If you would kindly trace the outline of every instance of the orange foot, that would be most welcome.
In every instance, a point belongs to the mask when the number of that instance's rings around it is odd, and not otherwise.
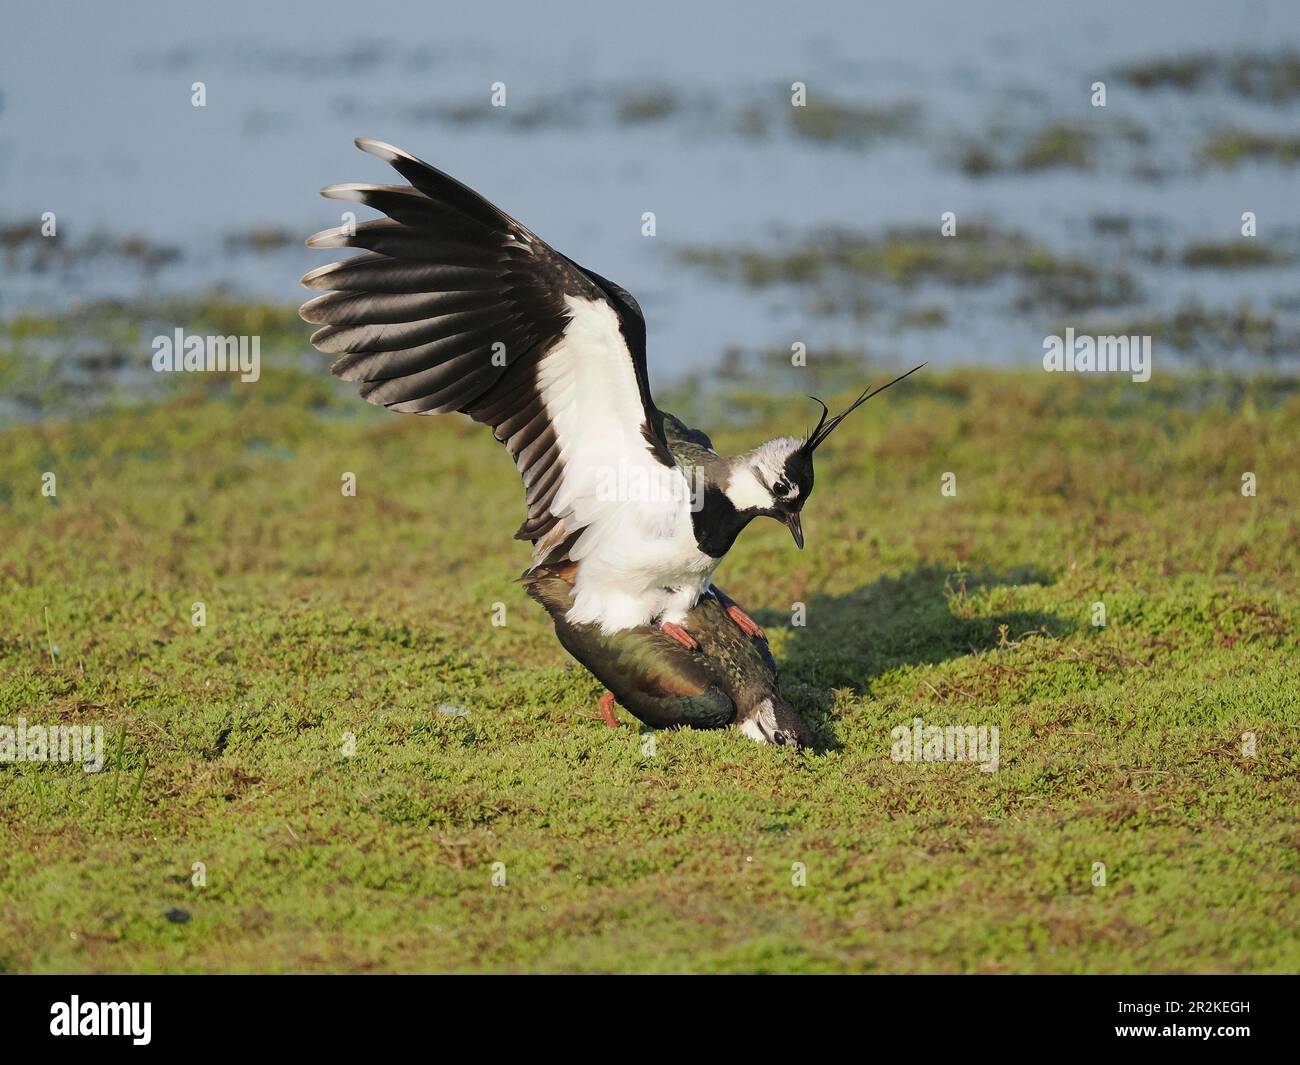
[[[667,622],[662,622],[660,628],[663,633],[691,650],[698,650],[700,645],[685,629],[675,623]]]
[[[735,624],[749,636],[765,640],[764,630],[745,613],[738,605],[732,604],[726,608],[726,613]]]
[[[606,723],[612,729],[618,728],[618,722],[614,712],[615,698],[612,692],[606,692],[599,701],[599,707]]]

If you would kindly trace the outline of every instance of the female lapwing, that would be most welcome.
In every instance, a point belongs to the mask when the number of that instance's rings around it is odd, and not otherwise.
[[[693,653],[649,625],[606,634],[595,624],[574,624],[568,618],[574,566],[524,576],[529,594],[548,610],[562,645],[609,689],[599,705],[607,723],[616,728],[615,701],[653,728],[691,727],[709,729],[732,726],[758,742],[802,748],[812,745],[812,733],[798,713],[782,700],[777,685],[777,668],[764,638],[752,638],[735,625],[728,609],[733,603],[712,587],[688,612],[685,623],[699,645]]]
[[[357,147],[390,163],[409,185],[342,184],[324,188],[323,196],[373,206],[388,217],[320,232],[306,241],[311,248],[366,248],[366,253],[311,271],[301,281],[308,289],[331,291],[302,305],[302,318],[322,326],[310,339],[320,351],[339,354],[332,373],[360,385],[363,398],[397,411],[421,414],[460,412],[491,426],[514,460],[525,484],[527,517],[514,535],[533,544],[531,575],[573,565],[572,596],[565,617],[574,625],[595,624],[606,634],[654,623],[689,648],[697,643],[682,625],[740,532],[758,515],[782,520],[802,548],[801,511],[813,487],[813,451],[847,415],[873,393],[867,391],[830,422],[824,403],[818,427],[806,438],[779,438],[730,459],[717,455],[706,438],[655,407],[647,381],[644,318],[628,292],[552,249],[528,229],[458,181],[389,144],[360,138]],[[729,613],[748,633],[758,628],[735,606]]]

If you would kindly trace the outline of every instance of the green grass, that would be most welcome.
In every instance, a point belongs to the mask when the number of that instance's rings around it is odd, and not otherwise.
[[[1046,374],[923,373],[869,405],[822,452],[801,554],[774,521],[748,529],[717,579],[769,628],[789,699],[812,719],[824,750],[813,756],[758,746],[734,733],[659,732],[652,757],[633,728],[610,732],[597,717],[598,684],[565,657],[540,611],[513,581],[528,557],[509,537],[523,504],[508,458],[479,426],[369,411],[339,384],[265,368],[259,384],[180,394],[161,405],[0,432],[0,720],[103,724],[109,763],[97,776],[63,765],[0,765],[0,969],[7,971],[586,971],[1283,972],[1300,967],[1298,687],[1300,394],[1286,381],[1165,378],[1146,385]],[[1002,767],[891,762],[890,729],[921,715],[928,723],[998,725]],[[751,396],[762,423],[715,433],[724,450],[805,425],[801,398]],[[44,471],[57,473],[57,497],[39,494]],[[1258,496],[1241,496],[1242,472],[1257,475]],[[343,472],[357,474],[357,497],[340,495]],[[807,604],[807,627],[790,626],[793,603]],[[944,472],[957,474],[957,497],[940,495]],[[193,603],[206,604],[207,626],[190,625]],[[1107,627],[1090,624],[1094,602],[1106,604]],[[807,886],[792,886],[793,862],[807,867]]]

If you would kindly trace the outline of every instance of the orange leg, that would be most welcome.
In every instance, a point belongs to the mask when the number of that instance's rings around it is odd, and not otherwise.
[[[675,623],[667,622],[662,622],[660,628],[663,633],[689,649],[696,651],[699,647],[699,643],[683,628]]]
[[[614,712],[615,702],[615,698],[612,692],[607,691],[599,701],[599,707],[606,723],[612,729],[618,728],[618,722]]]
[[[745,613],[738,605],[732,604],[726,608],[726,613],[737,626],[748,635],[761,639],[765,639],[764,630]]]

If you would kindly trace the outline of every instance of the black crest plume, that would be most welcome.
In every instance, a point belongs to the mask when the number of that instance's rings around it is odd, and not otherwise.
[[[845,418],[864,402],[921,369],[927,363],[922,363],[886,384],[874,389],[868,388],[845,410],[827,422],[829,411],[825,404],[815,397],[808,397],[821,406],[822,414],[818,424],[808,436],[803,445],[802,450],[810,454],[824,441]]]

